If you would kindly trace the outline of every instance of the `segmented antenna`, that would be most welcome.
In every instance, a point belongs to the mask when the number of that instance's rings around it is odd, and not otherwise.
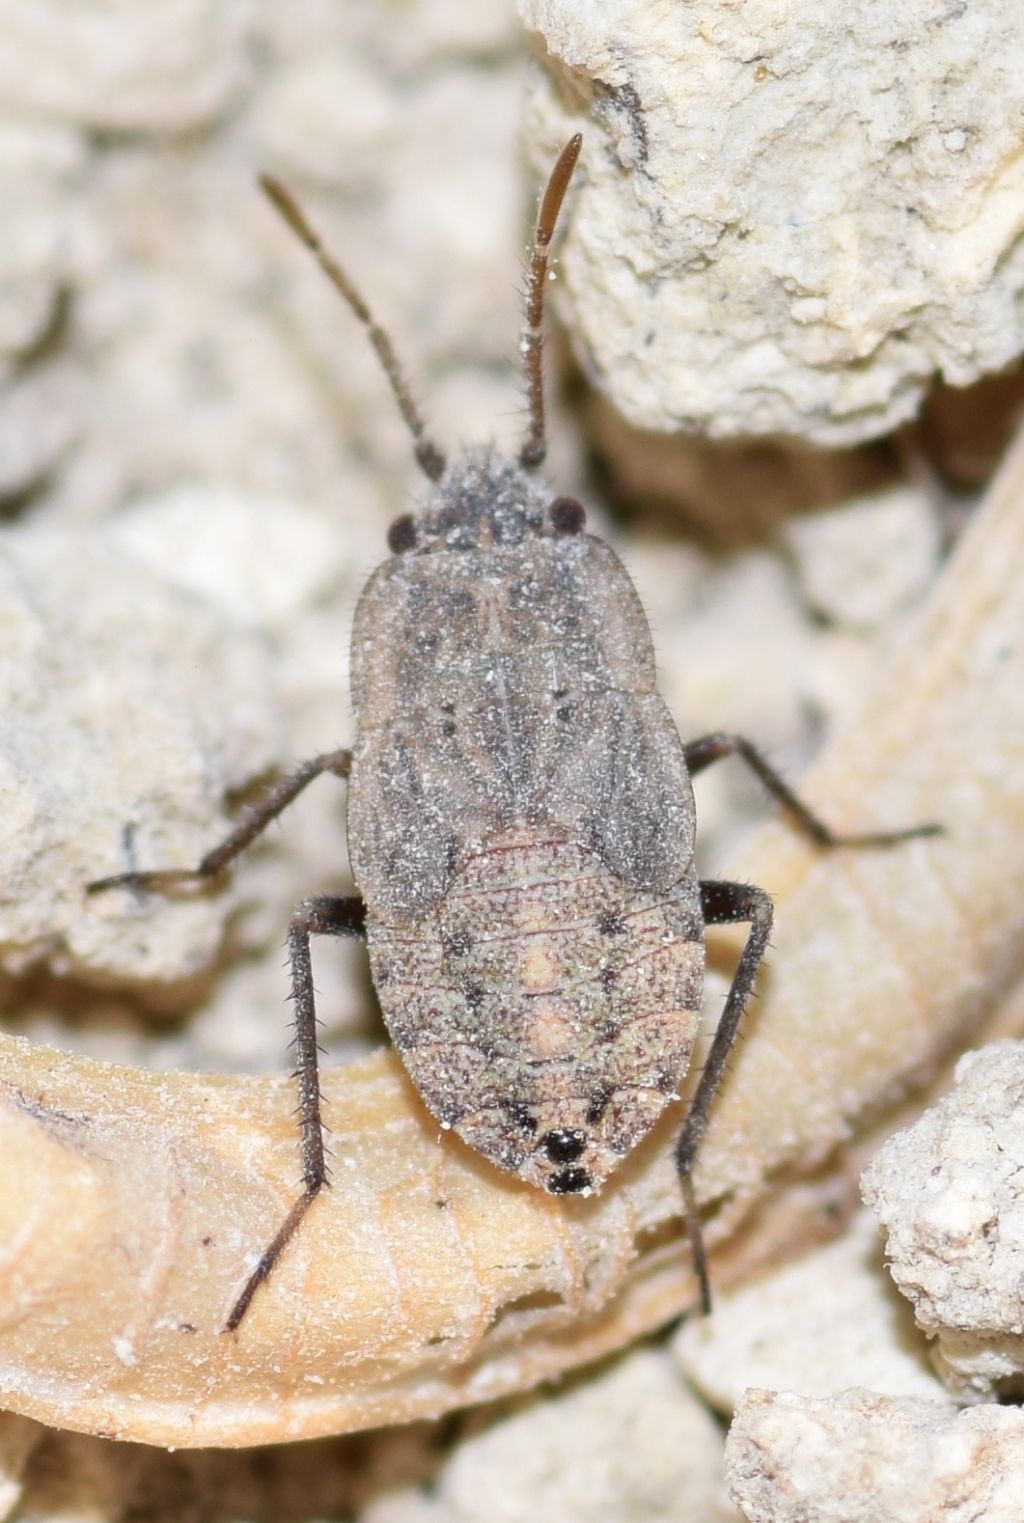
[[[543,462],[547,450],[543,386],[543,329],[544,295],[549,263],[549,249],[561,207],[581,149],[582,135],[576,133],[564,147],[551,173],[540,206],[528,272],[525,319],[521,342],[524,376],[526,383],[529,420],[528,433],[519,453],[519,463],[526,469],[534,469]]]
[[[396,399],[402,416],[414,439],[416,459],[428,477],[435,482],[444,473],[446,458],[426,434],[425,423],[414,401],[388,334],[376,322],[369,308],[347,274],[323,243],[296,201],[283,184],[271,175],[263,174],[258,178],[260,185],[284,221],[314,256],[322,270],[365,328]]]

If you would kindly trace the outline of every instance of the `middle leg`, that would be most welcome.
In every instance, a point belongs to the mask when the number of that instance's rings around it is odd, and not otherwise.
[[[932,823],[896,830],[846,834],[837,833],[805,804],[755,746],[743,736],[729,732],[716,732],[684,744],[684,755],[691,778],[716,761],[734,754],[741,758],[780,805],[800,832],[822,847],[887,847],[909,839],[942,834],[942,825]]]

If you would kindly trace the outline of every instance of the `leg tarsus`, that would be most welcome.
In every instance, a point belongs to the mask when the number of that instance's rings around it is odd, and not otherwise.
[[[250,807],[226,838],[204,855],[195,869],[175,868],[128,872],[94,880],[86,884],[85,890],[90,896],[120,886],[150,891],[208,882],[215,878],[260,835],[275,818],[316,778],[327,772],[341,778],[348,777],[351,765],[351,751],[340,749],[311,759],[284,778],[257,804]]]
[[[910,839],[939,835],[944,831],[941,825],[933,823],[897,830],[844,834],[837,833],[809,809],[754,745],[743,736],[729,732],[715,732],[684,745],[684,754],[688,770],[693,777],[716,761],[731,755],[738,755],[751,769],[765,788],[779,804],[799,831],[823,848],[888,847]]]
[[[224,1332],[232,1332],[237,1329],[244,1317],[258,1288],[269,1276],[274,1266],[298,1228],[326,1180],[313,1189],[308,1187],[295,1203],[272,1242],[263,1253],[235,1303],[224,1327]]]
[[[365,927],[365,906],[359,897],[316,896],[303,901],[293,918],[287,940],[291,970],[291,997],[294,1003],[296,1036],[294,1041],[299,1098],[302,1167],[304,1188],[250,1275],[225,1324],[225,1331],[234,1331],[242,1321],[259,1286],[268,1278],[319,1193],[329,1184],[321,1112],[316,1013],[310,953],[311,935],[360,935]]]
[[[693,1268],[697,1279],[700,1309],[703,1316],[710,1316],[712,1309],[712,1298],[706,1250],[700,1223],[699,1211],[691,1174],[679,1172],[679,1176],[686,1218],[686,1226]]]
[[[749,922],[751,927],[706,1062],[676,1144],[675,1160],[683,1191],[691,1249],[700,1291],[701,1310],[706,1316],[712,1308],[706,1257],[692,1183],[692,1171],[714,1098],[719,1089],[756,976],[770,937],[773,919],[773,904],[767,892],[755,886],[723,881],[711,881],[700,883],[703,914],[707,924]]]

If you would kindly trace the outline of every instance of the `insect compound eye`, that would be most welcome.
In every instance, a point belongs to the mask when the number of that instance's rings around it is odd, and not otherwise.
[[[567,497],[557,497],[550,505],[548,511],[551,524],[557,533],[569,535],[580,533],[585,523],[585,510],[578,500]]]
[[[387,532],[387,544],[393,554],[398,555],[408,552],[416,547],[418,540],[418,532],[414,515],[410,513],[401,515],[392,522]]]
[[[558,534],[572,535],[580,532],[585,523],[585,511],[582,504],[576,499],[562,496],[554,499],[549,506],[548,515],[552,526]]]

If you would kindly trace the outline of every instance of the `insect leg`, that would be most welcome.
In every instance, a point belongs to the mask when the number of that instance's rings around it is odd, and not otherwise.
[[[688,772],[694,776],[719,759],[736,754],[748,765],[768,791],[783,808],[796,828],[821,847],[887,847],[908,839],[941,834],[943,827],[935,822],[897,830],[847,834],[837,833],[808,808],[753,744],[744,737],[730,732],[716,732],[683,745]]]
[[[237,1329],[260,1285],[266,1280],[298,1228],[313,1201],[328,1182],[322,1123],[318,1064],[317,1023],[310,954],[311,935],[357,936],[365,932],[365,906],[359,897],[315,896],[302,902],[289,927],[287,942],[291,967],[291,995],[295,1011],[295,1044],[304,1188],[247,1281],[225,1324],[225,1332]]]
[[[703,881],[700,885],[702,908],[706,925],[748,922],[751,927],[702,1073],[677,1142],[675,1156],[683,1192],[691,1250],[699,1284],[702,1311],[707,1315],[712,1308],[706,1256],[692,1183],[692,1169],[707,1123],[710,1108],[718,1089],[772,929],[773,907],[770,896],[759,887],[726,881]]]
[[[282,780],[257,804],[248,809],[238,824],[223,841],[206,853],[195,869],[178,868],[128,872],[94,880],[86,884],[86,894],[94,894],[118,887],[159,890],[183,884],[195,884],[213,879],[260,835],[267,827],[314,779],[327,772],[341,778],[347,778],[351,765],[351,752],[345,748],[310,759]]]

